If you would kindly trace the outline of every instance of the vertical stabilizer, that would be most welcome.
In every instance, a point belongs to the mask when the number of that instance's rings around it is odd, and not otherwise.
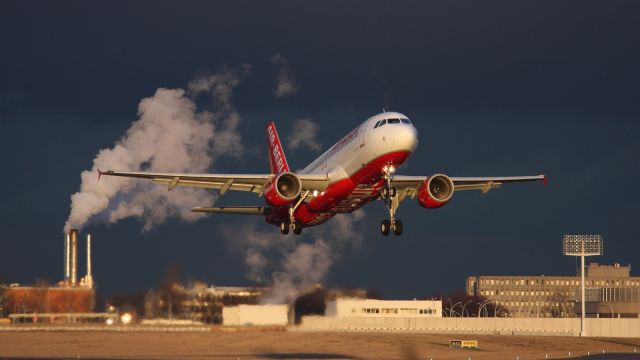
[[[276,130],[275,123],[272,121],[268,123],[266,130],[268,147],[269,153],[269,158],[270,172],[273,174],[277,174],[290,171],[279,137]]]

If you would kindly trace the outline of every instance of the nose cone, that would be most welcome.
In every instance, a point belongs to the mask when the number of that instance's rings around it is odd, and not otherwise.
[[[400,126],[396,126],[394,127],[392,136],[394,145],[398,150],[404,150],[412,152],[416,149],[418,141],[418,136],[417,129],[412,125],[402,125]]]
[[[397,151],[405,151],[412,152],[416,149],[418,142],[418,133],[415,127],[411,124],[387,124],[371,130],[367,134],[367,138],[366,142],[373,151],[372,155],[376,156]]]

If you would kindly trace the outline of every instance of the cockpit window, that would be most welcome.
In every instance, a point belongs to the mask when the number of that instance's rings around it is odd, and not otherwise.
[[[408,120],[410,119],[405,118],[401,118],[401,122],[405,124],[410,124],[412,123]]]
[[[396,119],[388,119],[388,123],[391,124],[396,124],[400,123],[400,119],[394,118]]]
[[[374,127],[375,128],[377,128],[380,124],[382,121],[378,121],[378,123],[377,121]]]
[[[380,122],[379,128],[380,127],[381,127],[385,125],[386,123],[386,119],[385,119],[381,121]]]

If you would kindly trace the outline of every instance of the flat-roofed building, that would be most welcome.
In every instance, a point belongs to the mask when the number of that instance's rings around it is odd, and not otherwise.
[[[640,286],[634,287],[602,288],[595,288],[585,289],[585,313],[587,317],[633,318],[640,317]],[[575,296],[578,301],[580,300],[581,292],[578,288]],[[578,317],[580,314],[580,307],[576,305],[576,311]]]
[[[238,305],[236,306],[224,307],[222,313],[223,321],[223,325],[228,326],[286,326],[289,321],[289,309],[288,305]]]
[[[326,303],[325,316],[336,317],[442,317],[442,300],[385,300],[363,299],[353,299],[340,298]]]
[[[576,298],[576,290],[580,290],[580,276],[541,276],[472,276],[467,278],[466,285],[466,291],[468,295],[485,297],[508,311],[509,316],[516,317],[575,317],[577,311],[579,316],[580,307],[575,305],[580,298]],[[590,263],[586,270],[585,287],[590,288],[640,288],[640,277],[630,277],[631,266],[609,265],[601,265],[597,263]]]
[[[91,288],[69,287],[52,287],[45,285],[40,286],[11,286],[6,289],[7,300],[3,311],[4,317],[9,314],[30,313],[88,313],[93,311],[95,302],[95,289]]]

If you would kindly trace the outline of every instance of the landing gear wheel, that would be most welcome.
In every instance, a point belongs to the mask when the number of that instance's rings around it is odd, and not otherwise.
[[[301,233],[302,229],[302,225],[300,221],[299,220],[295,220],[295,221],[293,224],[293,230],[294,234],[298,235]]]
[[[403,229],[403,225],[402,221],[398,220],[396,220],[394,224],[395,225],[393,231],[396,236],[400,236],[402,233]]]
[[[381,223],[381,231],[382,235],[387,236],[390,232],[390,224],[389,220],[383,220]]]
[[[289,222],[286,221],[282,221],[280,224],[280,229],[282,234],[288,234],[290,229]]]

